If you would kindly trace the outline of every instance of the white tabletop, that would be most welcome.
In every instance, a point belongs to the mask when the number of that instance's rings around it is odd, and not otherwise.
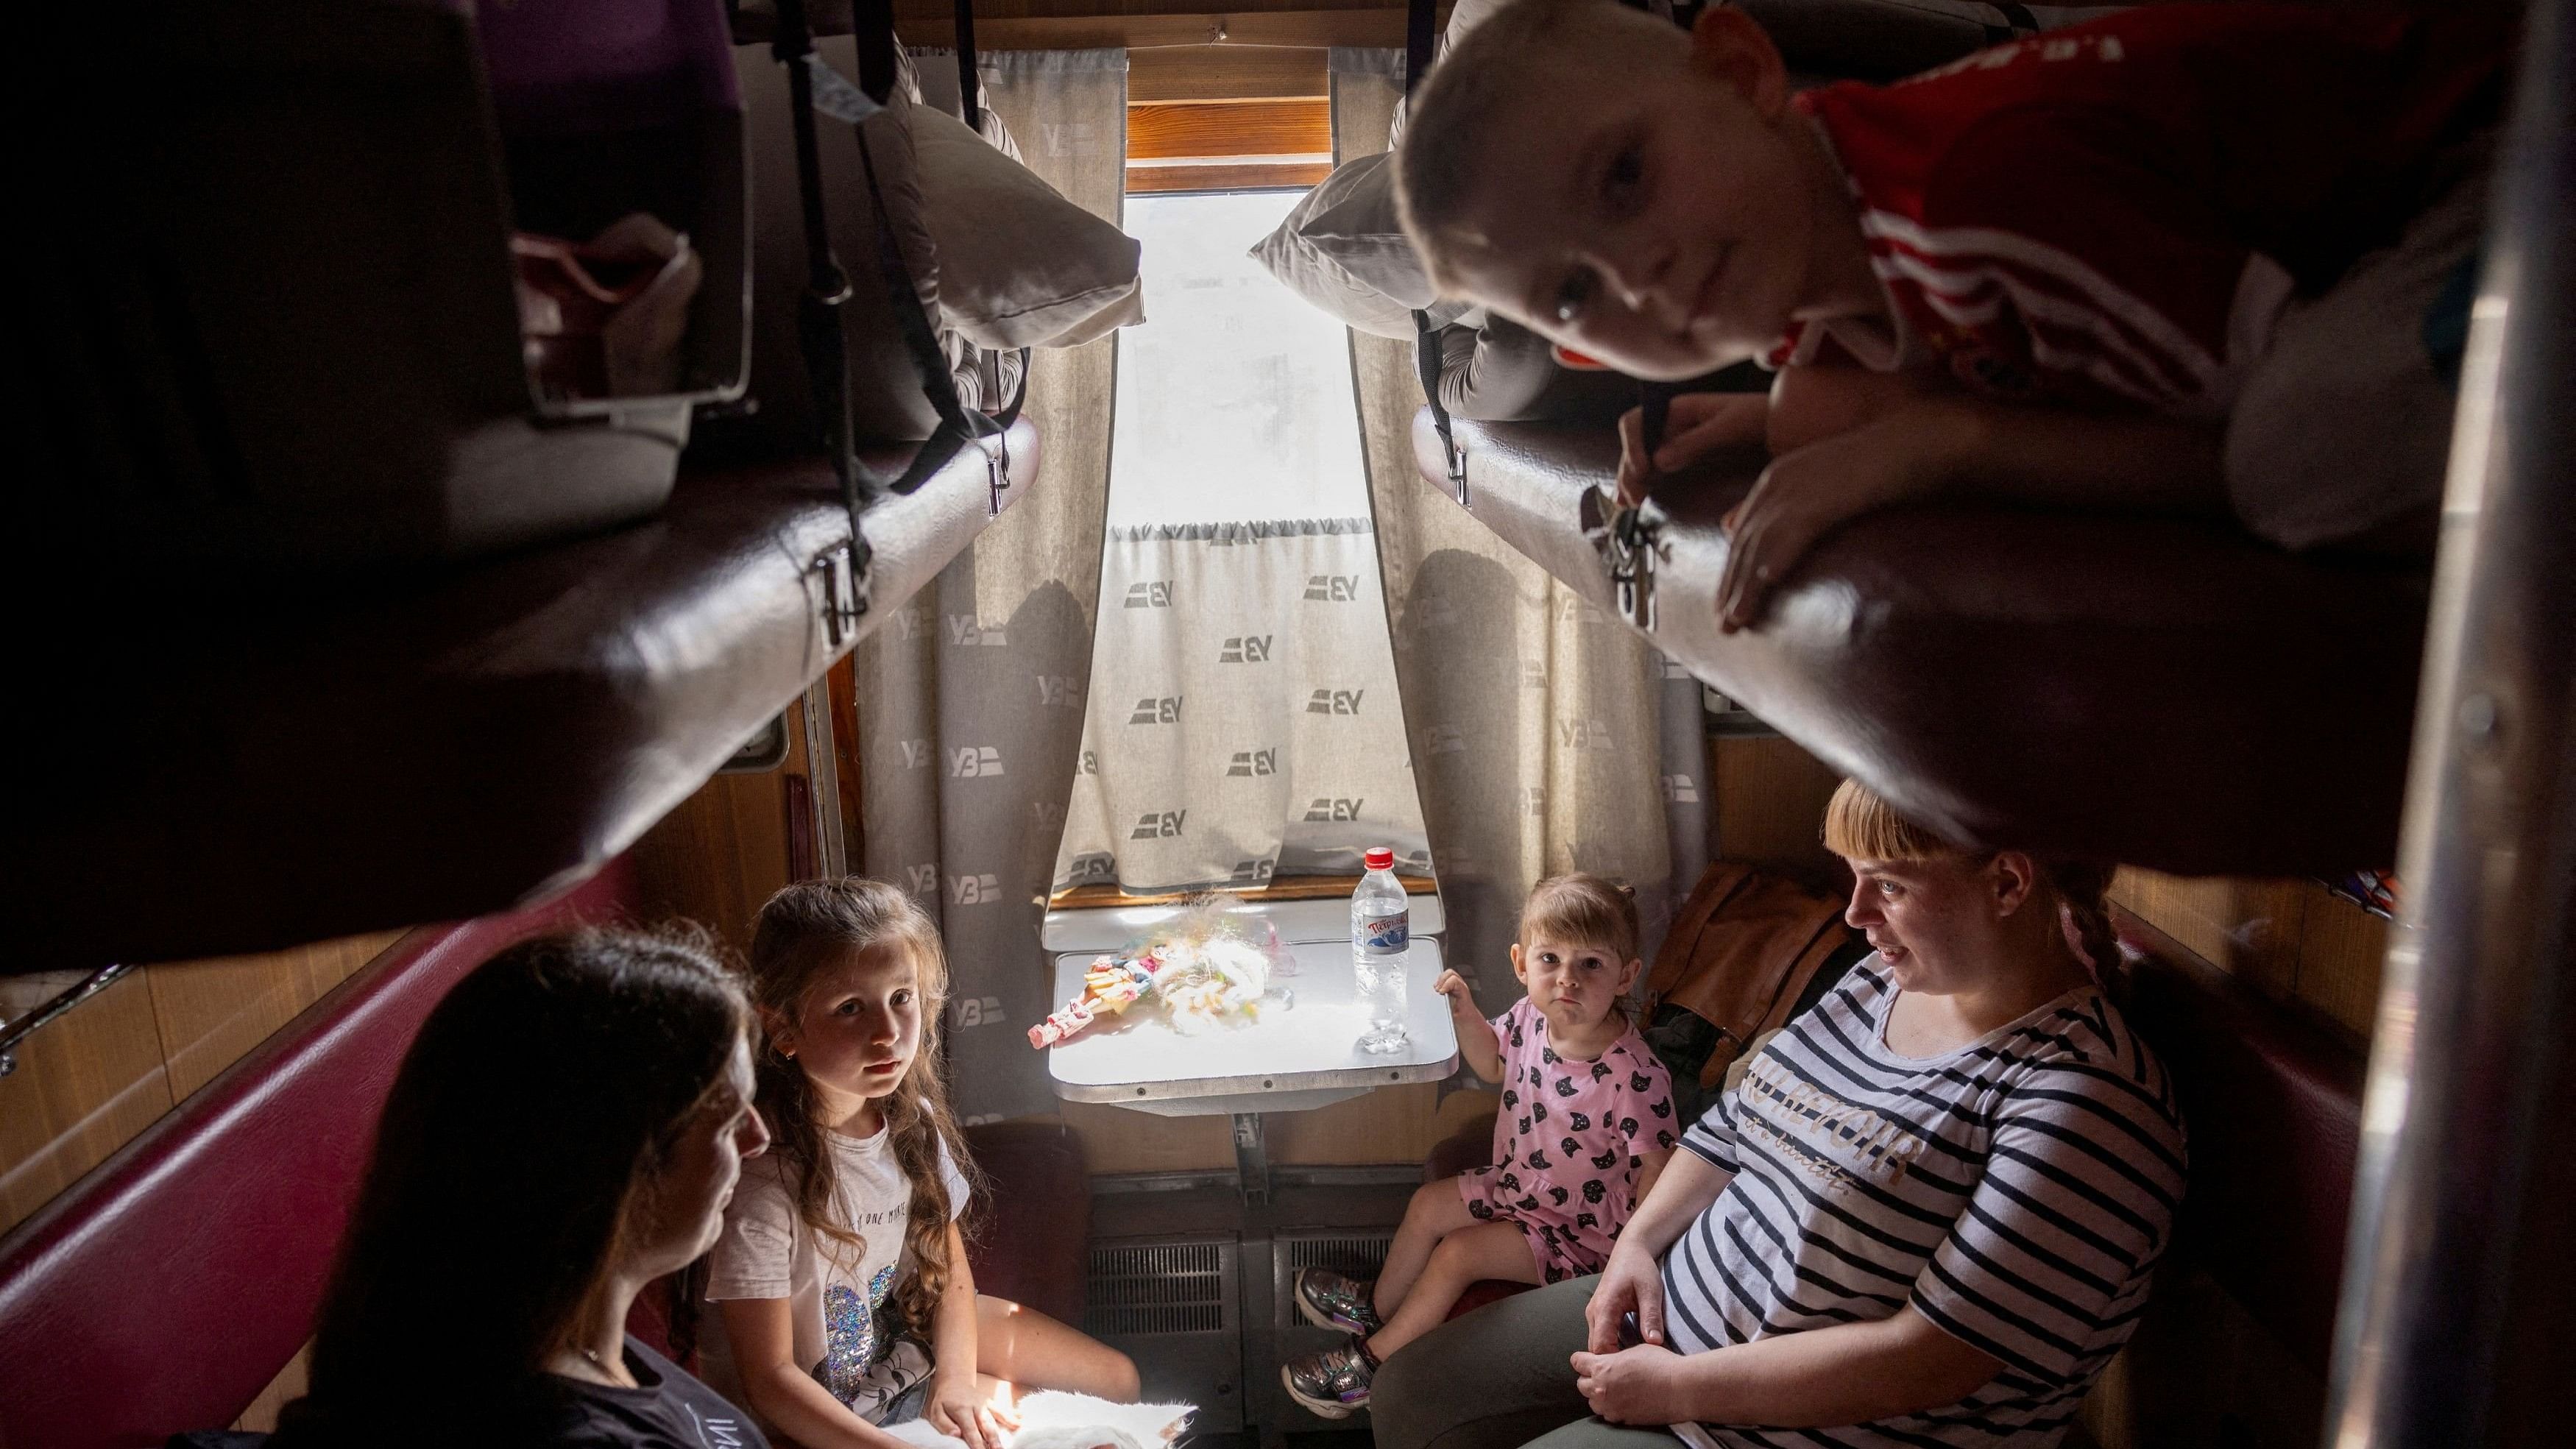
[[[1255,1016],[1178,1030],[1160,1004],[1142,1003],[1048,1052],[1056,1094],[1065,1100],[1119,1104],[1164,1115],[1305,1110],[1382,1086],[1442,1080],[1457,1063],[1457,1045],[1447,1003],[1430,989],[1444,966],[1438,940],[1417,935],[1405,959],[1408,1049],[1394,1054],[1370,1055],[1355,1045],[1368,1024],[1357,998],[1348,940],[1292,945],[1297,974],[1274,978],[1273,993]],[[1054,1000],[1078,997],[1093,952],[1057,956]]]

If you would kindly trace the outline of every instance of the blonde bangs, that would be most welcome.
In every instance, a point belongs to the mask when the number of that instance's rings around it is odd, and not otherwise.
[[[1524,945],[1540,934],[1560,944],[1604,948],[1623,962],[1637,958],[1641,934],[1639,918],[1632,896],[1619,886],[1600,877],[1578,872],[1543,879],[1534,887],[1523,909],[1519,939]]]
[[[1823,836],[1825,847],[1842,858],[1886,862],[1918,861],[1954,852],[1957,848],[1905,816],[1882,797],[1851,778],[1844,779],[1830,799],[1825,813]]]

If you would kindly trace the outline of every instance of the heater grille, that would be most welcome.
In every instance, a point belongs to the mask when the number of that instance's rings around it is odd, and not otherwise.
[[[1237,1243],[1230,1239],[1205,1238],[1155,1241],[1110,1241],[1090,1248],[1085,1329],[1096,1336],[1115,1337],[1156,1334],[1234,1333],[1236,1326]]]
[[[1319,1229],[1288,1229],[1275,1233],[1271,1257],[1276,1327],[1286,1331],[1307,1329],[1294,1304],[1293,1287],[1298,1270],[1309,1267],[1328,1267],[1361,1277],[1373,1277],[1383,1264],[1393,1233],[1381,1230]]]

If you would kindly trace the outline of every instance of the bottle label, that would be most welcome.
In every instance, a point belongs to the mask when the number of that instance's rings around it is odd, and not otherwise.
[[[1373,954],[1392,954],[1404,952],[1409,948],[1409,910],[1388,915],[1362,918],[1354,935],[1359,948]]]

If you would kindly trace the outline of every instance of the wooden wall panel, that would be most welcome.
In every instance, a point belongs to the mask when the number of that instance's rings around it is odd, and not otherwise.
[[[1400,7],[1334,7],[1325,0],[1309,0],[1306,9],[1157,12],[1140,7],[1135,13],[999,17],[986,15],[980,3],[976,29],[978,50],[1200,47],[1223,44],[1262,48],[1314,48],[1335,46],[1402,47],[1405,36],[1405,11]],[[899,16],[899,30],[908,45],[945,47],[954,43],[953,17],[943,5],[933,14]],[[1097,12],[1097,3],[1080,7]]]
[[[130,973],[27,1040],[19,1049],[17,1070],[0,1081],[0,1232],[15,1226],[169,1110],[174,1102],[147,978]]]
[[[304,1394],[308,1389],[311,1344],[310,1339],[230,1426],[236,1432],[272,1433],[278,1428],[278,1416],[286,1404]]]
[[[2390,923],[2351,902],[2335,897],[2319,885],[2307,883],[2310,901],[2303,919],[2296,996],[2357,1039],[2366,1043],[2374,1032]]]
[[[1837,773],[1785,738],[1719,737],[1710,741],[1714,857],[1772,868],[1818,884],[1841,879],[1840,863],[1822,844],[1820,832],[1825,805],[1841,779]]]
[[[786,777],[803,771],[803,733],[798,709],[791,708],[788,729],[791,744],[788,762],[777,771],[717,775],[650,829],[630,851],[650,915],[689,919],[708,926],[735,952],[748,952],[752,922],[761,903],[790,880]]]
[[[1431,1148],[1464,1125],[1497,1110],[1498,1094],[1485,1090],[1456,1092],[1441,1101],[1433,1083],[1387,1088],[1312,1111],[1270,1115],[1266,1120],[1267,1149],[1273,1165],[1350,1165],[1419,1164]],[[1110,1105],[1065,1103],[1056,1115],[1033,1120],[1059,1120],[1082,1140],[1089,1169],[1094,1174],[1158,1172],[1231,1171],[1236,1163],[1228,1118],[1221,1116],[1162,1117]]]
[[[2124,868],[2113,883],[2112,898],[2213,964],[2242,977],[2277,1000],[2293,996],[2309,894],[2300,882],[2227,878],[2184,878]]]
[[[274,953],[148,967],[144,972],[166,1057],[172,1096],[184,1099],[406,934],[393,931],[354,936]]]

